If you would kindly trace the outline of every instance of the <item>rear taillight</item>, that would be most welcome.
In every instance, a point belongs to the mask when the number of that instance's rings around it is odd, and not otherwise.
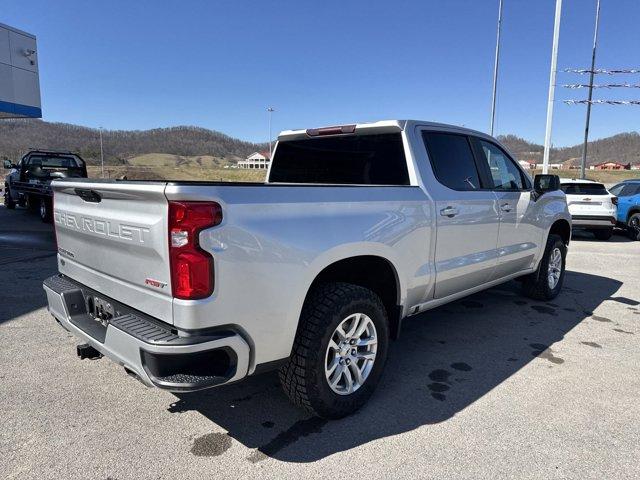
[[[612,204],[617,206],[618,204],[618,197],[611,197],[611,202]]]
[[[214,202],[169,201],[169,244],[172,290],[174,298],[184,299],[199,299],[209,297],[214,291],[214,278],[213,259],[209,253],[201,249],[199,245],[199,233],[204,229],[220,224],[222,220],[222,211],[220,205]]]

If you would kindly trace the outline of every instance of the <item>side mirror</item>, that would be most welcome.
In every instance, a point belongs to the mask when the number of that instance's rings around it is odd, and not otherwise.
[[[560,180],[558,175],[544,174],[539,174],[534,177],[534,191],[540,196],[547,192],[559,190],[560,188]]]
[[[9,169],[16,168],[16,166],[12,164],[10,160],[6,159],[5,158],[3,162],[4,168],[5,169]]]

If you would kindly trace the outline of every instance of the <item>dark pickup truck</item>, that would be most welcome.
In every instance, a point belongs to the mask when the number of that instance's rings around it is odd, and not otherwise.
[[[14,209],[16,205],[26,206],[33,210],[38,210],[43,222],[51,222],[53,193],[51,187],[51,180],[66,178],[87,178],[87,171],[85,162],[79,155],[69,152],[33,150],[23,156],[21,160],[15,165],[9,159],[4,159],[4,168],[11,171],[5,179],[4,204],[9,209]]]

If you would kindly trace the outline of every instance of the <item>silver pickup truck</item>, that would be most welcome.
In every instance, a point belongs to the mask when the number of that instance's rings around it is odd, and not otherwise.
[[[561,290],[572,222],[557,176],[539,174],[533,182],[498,141],[482,133],[458,127],[419,121],[385,121],[381,122],[281,132],[265,184],[203,182],[66,179],[53,182],[59,274],[44,281],[50,311],[62,326],[146,384],[174,391],[191,391],[233,382],[267,370],[278,369],[283,388],[294,403],[321,417],[338,418],[357,410],[369,398],[383,373],[390,339],[398,337],[405,318],[518,277],[527,296],[552,300]]]

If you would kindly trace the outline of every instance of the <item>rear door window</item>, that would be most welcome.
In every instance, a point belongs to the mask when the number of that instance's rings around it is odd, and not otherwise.
[[[278,142],[268,182],[324,184],[408,185],[409,177],[401,133],[390,133],[386,134],[358,135],[344,135]]]
[[[597,183],[581,183],[578,182],[574,183],[562,183],[560,187],[563,192],[568,195],[608,195],[608,192],[603,184]]]
[[[424,131],[422,135],[435,176],[440,183],[454,190],[465,191],[481,189],[481,185],[478,171],[471,146],[467,135]]]

